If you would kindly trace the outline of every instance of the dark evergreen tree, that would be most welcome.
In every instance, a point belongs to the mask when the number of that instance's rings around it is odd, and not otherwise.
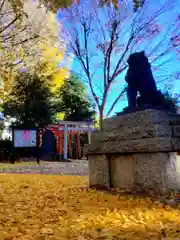
[[[15,78],[13,86],[8,101],[4,103],[4,111],[5,115],[7,115],[16,119],[15,124],[19,126],[28,127],[33,127],[35,126],[39,127],[43,127],[51,122],[53,114],[53,106],[51,102],[52,95],[49,89],[45,83],[45,79],[39,78],[36,74],[32,74],[25,72],[20,74]]]
[[[65,116],[64,120],[75,121],[90,121],[94,119],[95,111],[94,112],[94,107],[92,101],[88,97],[86,92],[86,88],[82,81],[76,76],[75,75],[71,75],[65,82],[61,87],[59,90],[59,105],[58,109],[60,112],[64,112]]]

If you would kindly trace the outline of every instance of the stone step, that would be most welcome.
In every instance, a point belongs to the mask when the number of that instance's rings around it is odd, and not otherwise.
[[[99,132],[92,133],[92,142],[97,141],[95,142],[101,141],[99,142],[112,141],[116,141],[136,139],[146,138],[161,137],[173,137],[173,131],[176,137],[180,137],[180,126],[172,128],[172,126],[167,125],[155,124],[157,125],[146,124],[148,125],[134,126],[125,126],[120,128],[108,130],[107,131]]]
[[[108,154],[112,153],[116,154],[117,153],[121,154],[126,153],[138,153],[159,152],[175,152],[180,151],[180,139],[178,138],[160,137],[156,137],[158,138],[137,139],[129,140],[116,141],[102,142],[95,142],[85,147],[84,151],[86,155],[101,154]]]
[[[140,111],[132,113],[129,113],[121,116],[117,116],[110,118],[104,120],[103,125],[103,129],[104,131],[109,130],[115,128],[121,128],[128,125],[129,126],[143,126],[151,124],[152,125],[156,124],[167,125],[178,125],[176,124],[180,123],[180,115],[179,115],[172,113],[171,114],[167,112],[158,110],[154,110],[150,109],[148,110]]]

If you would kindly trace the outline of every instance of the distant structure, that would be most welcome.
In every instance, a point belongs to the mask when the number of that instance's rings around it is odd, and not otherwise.
[[[64,121],[60,120],[58,124],[47,125],[45,131],[41,131],[40,134],[40,146],[42,146],[42,153],[46,155],[52,151],[62,160],[66,160],[73,157],[73,150],[77,149],[76,155],[80,160],[83,156],[83,152],[80,150],[83,150],[83,145],[81,142],[81,137],[85,134],[87,134],[87,143],[90,144],[91,142],[91,133],[97,130],[93,128],[93,122],[88,122],[90,121],[85,122],[69,121]],[[76,146],[75,148],[72,146]],[[48,130],[48,135],[47,133]],[[52,149],[54,150],[49,150]]]

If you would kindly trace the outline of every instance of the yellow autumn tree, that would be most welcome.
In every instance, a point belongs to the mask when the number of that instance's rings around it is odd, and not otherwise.
[[[15,1],[13,0],[0,0],[0,14],[1,16],[0,29],[0,76],[1,88],[0,97],[3,101],[8,95],[8,94],[11,89],[12,83],[18,71],[24,64],[25,59],[30,56],[32,57],[34,53],[32,50],[33,48],[39,40],[41,35],[40,32],[42,28],[42,25],[46,18],[46,9],[42,7],[42,9],[38,8],[33,1],[29,0],[24,1],[22,0]]]
[[[61,40],[60,36],[61,32],[60,31],[61,27],[59,22],[57,20],[55,14],[49,12],[48,17],[48,21],[47,23],[45,36],[39,44],[39,47],[42,54],[41,55],[40,60],[37,66],[38,66],[39,70],[39,74],[44,76],[48,79],[50,80],[51,85],[51,89],[54,93],[63,83],[65,78],[69,77],[69,68],[71,61],[71,59],[65,57],[66,49],[65,43]]]
[[[24,16],[15,23],[10,24],[9,28],[7,28],[5,32],[8,39],[4,41],[0,41],[0,54],[1,61],[0,66],[0,79],[1,83],[0,94],[1,94],[0,98],[5,99],[10,91],[12,86],[13,81],[18,72],[23,69],[27,69],[33,71],[39,71],[39,75],[43,75],[50,79],[51,84],[53,90],[62,83],[64,78],[68,75],[68,63],[64,61],[65,49],[65,45],[60,39],[60,25],[56,19],[54,14],[47,10],[43,5],[39,5],[38,1],[27,0],[23,7]],[[3,40],[3,33],[0,37]]]
[[[45,33],[45,38],[40,42],[39,47],[41,50],[42,55],[41,55],[39,63],[37,64],[37,68],[36,68],[39,73],[39,75],[43,75],[47,80],[47,84],[48,84],[52,92],[56,95],[58,89],[65,83],[65,79],[67,79],[69,75],[69,69],[71,62],[72,59],[70,57],[66,57],[66,46],[65,44],[60,37],[61,35],[61,28],[60,24],[53,13],[49,13],[47,26],[45,30],[49,29],[49,31]],[[56,119],[60,119],[63,120],[64,118],[64,114],[65,113],[61,112],[60,113],[56,113]],[[47,36],[50,34],[50,37]]]
[[[56,12],[58,9],[63,8],[61,9],[66,8],[72,5],[73,4],[79,4],[80,2],[80,0],[41,0],[42,3],[49,9]],[[113,4],[113,5],[115,8],[119,8],[119,3],[121,1],[116,0],[99,0],[99,5],[101,6]],[[132,0],[132,4],[133,4],[134,11],[136,11],[141,7],[142,7],[145,1],[146,0]],[[121,0],[122,3],[123,2],[128,2],[128,0]],[[88,0],[91,1],[93,0]]]
[[[62,40],[61,35],[61,23],[56,19],[56,15],[52,12],[48,12],[47,15],[46,21],[43,26],[41,33],[41,37],[36,46],[34,46],[34,52],[36,53],[31,60],[28,57],[27,60],[28,60],[25,65],[31,70],[36,72],[39,76],[43,76],[46,81],[46,83],[53,93],[55,97],[58,89],[63,85],[64,81],[69,75],[69,69],[72,59],[71,57],[66,57],[66,46],[65,41]],[[64,119],[64,114],[59,112],[56,117],[58,119]],[[28,64],[30,60],[31,64]]]

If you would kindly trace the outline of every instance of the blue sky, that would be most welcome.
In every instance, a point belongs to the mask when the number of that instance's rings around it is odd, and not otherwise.
[[[154,76],[156,81],[161,81],[158,85],[158,87],[164,90],[165,89],[169,88],[173,91],[177,93],[180,93],[180,88],[179,81],[177,81],[172,77],[172,81],[168,82],[162,82],[162,80],[169,74],[171,76],[175,69],[180,71],[179,64],[180,63],[176,60],[177,58],[174,52],[172,52],[165,57],[167,58],[163,58],[157,62],[156,63],[155,65],[152,65],[152,70],[154,70],[154,67],[163,64],[161,63],[169,59],[171,59],[171,61],[170,61],[160,67],[158,67],[157,71],[153,71]],[[158,21],[162,27],[162,32],[156,37],[154,37],[153,42],[152,40],[151,46],[142,45],[140,49],[138,50],[147,50],[158,42],[160,41],[167,29],[167,26],[170,26],[170,24],[174,19],[175,15],[180,12],[180,0],[176,0],[176,6],[173,10],[166,13],[159,18]],[[118,78],[119,79],[112,89],[108,99],[107,101],[106,110],[107,111],[111,105],[114,98],[118,95],[119,91],[123,88],[124,84],[124,80],[125,74],[126,72],[122,73]],[[94,83],[99,85],[97,90],[96,88],[96,92],[99,96],[100,92],[99,88],[101,88],[103,82],[101,81],[102,77],[102,70],[100,69],[96,73],[94,77]],[[126,98],[124,97],[119,102],[113,112],[113,114],[122,110],[127,104]],[[76,72],[80,74],[82,73],[82,69],[80,65],[77,61],[73,61],[72,65],[71,66],[71,70]],[[150,7],[152,12],[156,9],[157,9],[158,4],[164,2],[165,0],[158,1],[152,0],[151,3]],[[95,58],[97,63],[101,61],[101,56],[100,54]],[[112,61],[117,61],[119,57],[117,53],[115,56],[114,54]],[[63,21],[64,27],[69,23],[64,22]],[[103,13],[101,13],[101,20],[103,20]],[[95,48],[93,46],[91,50],[95,52]],[[57,17],[61,19],[61,14],[60,13]],[[163,46],[159,49],[159,51],[163,50]]]

